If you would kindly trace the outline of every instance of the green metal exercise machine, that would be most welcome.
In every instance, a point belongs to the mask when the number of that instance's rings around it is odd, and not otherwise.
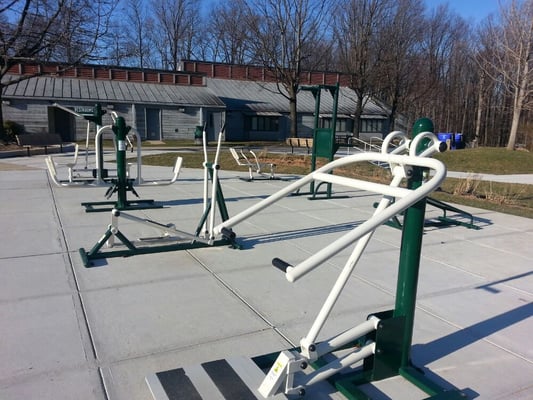
[[[459,225],[464,226],[470,229],[481,229],[474,224],[474,219],[473,215],[461,209],[431,197],[428,197],[426,203],[443,211],[443,216],[436,217],[441,225]],[[411,138],[413,139],[419,135],[424,134],[428,132],[433,134],[434,129],[434,125],[431,119],[423,117],[417,120],[413,126]],[[423,153],[433,142],[428,138],[424,138],[419,144],[416,150],[417,155]],[[390,226],[401,229],[402,225],[398,216],[394,216],[388,223]],[[458,214],[463,217],[467,218],[468,222],[463,221],[456,218],[450,218],[447,213],[448,211]],[[439,145],[439,152],[444,152],[446,149],[446,143],[442,141]],[[388,144],[391,140],[386,140],[382,149],[386,153],[388,150]],[[402,137],[404,143],[408,143],[410,141],[402,135],[399,131],[397,137]],[[406,149],[401,147],[393,150],[392,152],[397,154]]]
[[[106,186],[112,185],[106,195],[109,199],[113,193],[119,193],[119,199],[116,203],[118,207],[125,209],[142,208],[155,208],[151,200],[139,200],[135,202],[128,201],[123,190],[130,191],[136,195],[133,186],[160,186],[173,184],[178,178],[183,158],[177,157],[173,170],[173,176],[167,180],[145,180],[142,176],[142,160],[141,137],[137,131],[132,131],[136,141],[136,174],[135,179],[130,179],[130,164],[126,162],[125,154],[128,147],[133,151],[134,146],[129,137],[130,127],[126,125],[123,118],[118,116],[116,112],[111,111],[112,125],[102,126],[102,116],[107,113],[98,103],[93,107],[76,107],[75,110],[55,104],[53,105],[78,117],[87,120],[87,127],[85,157],[85,168],[77,168],[78,152],[78,144],[76,144],[73,162],[56,164],[51,155],[45,159],[47,165],[50,178],[56,186],[63,187]],[[103,133],[108,130],[112,132],[115,148],[116,164],[116,175],[112,177],[104,166]],[[89,141],[92,122],[96,125],[95,140],[95,168],[89,169]],[[112,208],[99,207],[113,204],[114,202],[98,202],[96,203],[83,203],[87,212],[102,211],[107,211]],[[68,180],[61,179],[57,173],[60,166],[68,167]],[[89,171],[92,175],[86,175]]]
[[[278,258],[272,260],[273,266],[282,271],[289,282],[295,282],[351,246],[352,250],[343,268],[337,270],[338,276],[306,335],[301,339],[299,348],[281,351],[277,356],[266,355],[252,358],[234,357],[194,366],[149,375],[146,379],[155,398],[157,393],[165,393],[167,386],[172,391],[174,400],[189,399],[188,394],[181,397],[181,393],[197,393],[195,399],[236,398],[233,389],[243,393],[243,398],[259,398],[292,399],[302,396],[312,398],[315,385],[328,381],[349,399],[366,400],[372,399],[358,386],[395,376],[402,376],[424,391],[434,400],[452,400],[465,398],[461,391],[444,389],[424,375],[411,361],[411,350],[426,202],[427,196],[439,187],[446,176],[446,167],[440,161],[426,156],[440,149],[440,143],[433,133],[424,132],[408,143],[408,155],[381,153],[361,153],[339,158],[323,166],[215,227],[215,234],[231,228],[300,188],[309,185],[312,181],[332,183],[357,190],[362,190],[381,195],[381,199],[372,217],[355,227],[304,260],[294,265]],[[372,313],[363,323],[349,328],[321,341],[317,339],[376,229],[400,212],[405,212],[394,309]],[[391,164],[392,179],[389,184],[375,183],[333,174],[333,170],[360,162],[375,162]],[[209,375],[212,365],[224,370],[225,381],[232,378],[232,392],[227,397],[217,383],[221,374]],[[207,375],[203,374],[197,379],[200,370],[206,370],[213,382],[206,384]],[[419,145],[426,147],[422,154],[414,151]],[[400,184],[406,180],[406,187]],[[190,379],[178,379],[185,376]],[[169,378],[176,377],[176,382]]]
[[[339,145],[336,140],[336,129],[339,91],[339,82],[335,85],[323,85],[301,86],[299,90],[306,91],[310,91],[315,99],[314,124],[313,135],[313,143],[311,159],[311,171],[316,171],[317,157],[321,157],[325,158],[330,162],[334,160],[334,156],[338,149]],[[320,128],[320,121],[321,93],[324,89],[331,94],[333,100],[331,128]],[[314,180],[310,185],[311,199],[315,199],[320,187],[324,182],[320,183],[315,187]],[[332,183],[326,183],[326,198],[331,198],[332,194]]]
[[[119,199],[111,210],[112,221],[103,235],[88,252],[83,248],[78,249],[85,267],[94,267],[93,260],[174,251],[213,246],[227,245],[234,248],[240,248],[235,240],[235,234],[229,229],[224,229],[221,233],[221,237],[217,239],[214,234],[215,217],[217,209],[223,222],[229,218],[218,176],[219,166],[218,162],[224,126],[220,131],[214,163],[207,161],[207,142],[205,129],[203,133],[204,147],[204,188],[203,211],[196,230],[193,234],[176,229],[174,223],[164,224],[146,218],[142,218],[123,211],[130,209],[125,196],[129,186],[125,176],[124,159],[121,155],[117,160],[117,168],[122,171],[113,189],[117,191]],[[119,217],[148,226],[160,232],[158,237],[141,239],[137,241],[129,240],[120,230],[118,226]],[[116,131],[120,142],[127,131],[123,120],[117,119]],[[111,248],[115,247],[115,237],[123,246],[119,249],[104,250],[104,246]],[[209,199],[209,182],[211,182],[211,196]],[[123,151],[123,146],[119,144],[119,151]],[[165,244],[159,244],[161,240]],[[132,209],[140,209],[136,207]]]
[[[153,208],[159,208],[163,207],[154,202],[154,200],[136,200],[132,201],[127,199],[127,191],[132,192],[135,196],[139,197],[133,186],[133,179],[130,179],[127,175],[126,148],[126,139],[131,127],[127,126],[123,117],[117,116],[113,125],[112,129],[116,139],[116,160],[117,178],[110,180],[111,185],[105,194],[106,198],[110,198],[114,193],[117,193],[117,201],[86,202],[82,203],[87,212],[98,212],[115,210],[127,210]],[[104,153],[100,151],[98,156],[102,158]],[[103,166],[103,158],[98,165]]]
[[[420,195],[407,207],[399,207],[404,213],[404,218],[394,310],[376,312],[368,316],[367,321],[338,335],[319,343],[314,342],[350,274],[374,231],[360,236],[352,254],[308,334],[300,342],[301,348],[296,351],[285,351],[280,354],[259,388],[264,397],[272,396],[281,390],[288,394],[305,394],[306,387],[322,380],[327,380],[350,400],[371,400],[369,396],[359,389],[360,385],[400,375],[429,395],[427,399],[442,400],[464,399],[464,394],[458,390],[446,390],[427,377],[411,361],[411,350],[425,213],[427,195],[432,191],[430,182],[438,182],[435,187],[445,178],[429,178],[429,168],[416,161],[429,158],[424,156],[436,151],[442,151],[442,145],[431,132],[425,130],[415,133],[413,140],[407,146],[410,161],[402,165],[390,155],[389,162],[394,176],[390,187],[398,187],[401,179],[406,179],[407,189],[413,194],[426,188],[425,195]],[[312,263],[303,262],[295,267],[279,259],[273,260],[273,265],[284,271],[291,282],[316,267],[315,262],[335,253],[343,247],[330,245],[331,250]],[[402,195],[398,201],[390,197],[392,191],[380,201],[371,221],[407,198]],[[322,357],[351,347],[357,349],[333,361]],[[311,364],[317,369],[308,375],[297,376],[301,366]],[[362,368],[353,372],[338,373],[358,361],[363,361]],[[444,167],[439,166],[434,174],[439,175],[439,169]]]

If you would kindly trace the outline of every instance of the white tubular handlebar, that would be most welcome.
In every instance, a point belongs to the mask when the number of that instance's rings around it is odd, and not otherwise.
[[[355,179],[343,178],[338,180],[344,184],[349,183],[349,187],[366,190],[378,190],[378,193],[385,193],[392,194],[397,197],[407,197],[410,202],[409,205],[415,202],[437,188],[446,175],[446,167],[438,160],[400,155],[373,153],[360,153],[340,158],[329,163],[284,188],[249,208],[239,213],[213,228],[216,235],[221,233],[224,228],[230,228],[252,216],[267,207],[294,192],[304,186],[317,179],[337,179],[341,177],[332,178],[324,176],[333,169],[359,162],[370,161],[377,161],[405,165],[411,165],[430,168],[436,171],[430,182],[424,185],[424,193],[419,195],[419,198],[412,199],[413,193],[400,188],[391,189],[390,185],[371,183]],[[401,202],[400,206],[396,206],[384,216],[380,220],[378,225],[383,223],[396,214],[402,211],[402,205],[406,202]],[[350,244],[348,242],[343,248]]]
[[[324,173],[322,173],[318,172],[313,173],[314,180],[317,181],[341,185],[347,187],[352,187],[358,189],[372,192],[393,197],[404,197],[412,190],[367,181]]]
[[[383,141],[381,151],[384,154],[397,154],[401,153],[408,147],[409,141],[404,133],[400,131],[393,131],[388,134]],[[391,151],[389,151],[389,147],[393,139],[400,138],[402,143]]]
[[[409,155],[413,156],[424,157],[428,157],[435,153],[442,152],[445,150],[441,147],[443,142],[439,141],[437,137],[436,137],[434,133],[427,131],[429,132],[423,132],[415,136],[415,138],[411,141],[409,149]],[[431,145],[424,149],[420,154],[416,155],[417,148],[424,139],[428,139],[432,141]]]
[[[286,271],[286,277],[288,281],[293,282],[309,272],[368,233],[374,230],[394,216],[398,214],[437,189],[446,176],[446,167],[439,160],[418,157],[391,155],[386,156],[382,155],[378,161],[390,162],[397,164],[432,168],[436,173],[430,180],[420,187],[415,190],[408,190],[397,188],[392,188],[387,185],[375,184],[375,188],[383,187],[383,190],[377,193],[387,193],[393,189],[395,197],[402,197],[397,201],[356,228],[346,234],[299,264],[293,267],[289,266]],[[360,181],[352,180],[354,184],[349,187],[367,190],[368,185],[359,186]],[[373,158],[378,158],[375,154]],[[355,154],[353,157],[360,156]]]

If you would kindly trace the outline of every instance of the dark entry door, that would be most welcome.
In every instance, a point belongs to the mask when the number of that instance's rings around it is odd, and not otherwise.
[[[146,110],[146,128],[147,140],[161,140],[160,112],[160,109],[148,108]]]
[[[56,107],[48,107],[48,125],[49,133],[55,134],[55,133],[59,134],[64,142],[69,142],[77,140],[76,136],[74,116],[67,112]]]

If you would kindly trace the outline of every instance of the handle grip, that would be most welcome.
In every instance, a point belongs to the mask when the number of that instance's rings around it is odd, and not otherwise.
[[[292,265],[278,258],[274,258],[272,261],[272,265],[276,268],[282,271],[282,272],[286,272],[289,267],[292,267]]]

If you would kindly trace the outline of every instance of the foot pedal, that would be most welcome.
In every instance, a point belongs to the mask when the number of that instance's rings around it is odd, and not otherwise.
[[[155,373],[146,377],[146,381],[155,400],[232,400],[236,399],[245,400],[260,400],[264,399],[258,391],[259,386],[265,377],[265,373],[250,359],[246,357],[237,357],[222,360],[207,362],[199,365]],[[268,398],[276,400],[284,400],[289,399],[282,393]]]

